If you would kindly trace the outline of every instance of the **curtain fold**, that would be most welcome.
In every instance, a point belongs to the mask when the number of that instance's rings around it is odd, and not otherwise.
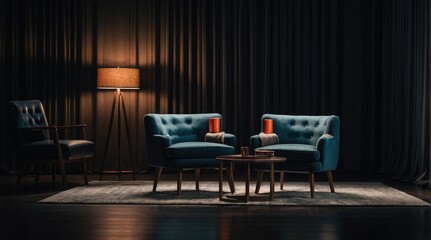
[[[46,0],[42,1],[2,1],[0,28],[1,112],[5,115],[5,103],[9,100],[37,98],[44,102],[49,119],[54,123],[63,124],[87,122],[88,137],[96,142],[96,157],[91,168],[98,171],[106,140],[113,92],[96,90],[96,72],[98,67],[136,67],[140,69],[142,88],[138,91],[124,91],[132,143],[132,156],[128,152],[127,146],[117,151],[115,141],[110,140],[107,168],[116,169],[116,154],[122,155],[125,170],[131,168],[128,159],[133,158],[139,169],[148,169],[144,136],[143,117],[146,113],[186,113],[219,112],[224,116],[223,129],[237,135],[238,147],[249,145],[249,136],[260,132],[260,116],[265,113],[294,114],[337,114],[341,120],[341,156],[339,168],[349,170],[370,170],[401,179],[422,184],[429,182],[430,172],[430,109],[429,58],[430,6],[427,0],[368,0],[358,1],[336,0],[319,1],[313,0],[154,0],[96,1],[75,0],[63,1]],[[14,169],[13,157],[7,143],[1,146],[2,170]],[[7,128],[5,119],[0,119],[2,142],[7,142]]]
[[[5,72],[6,68],[6,53],[5,55],[6,47],[6,37],[4,37],[6,34],[6,5],[7,7],[6,1],[1,1],[0,4],[0,83],[0,102],[5,100],[4,96],[6,95],[6,89],[3,84],[6,80],[6,76]],[[10,167],[10,160],[11,153],[6,150],[5,144],[0,144],[0,173],[8,172]],[[7,125],[6,121],[0,119],[0,139],[1,143],[6,143],[8,137],[6,133]],[[0,104],[0,116],[6,116],[6,111],[5,104]]]
[[[380,163],[380,172],[408,181],[415,179],[429,181],[429,149],[430,137],[428,132],[429,126],[429,96],[430,92],[429,85],[427,50],[429,45],[428,41],[429,28],[428,24],[429,14],[429,1],[382,1],[382,43],[382,76],[383,82],[381,89],[383,102],[381,119],[382,127],[382,153]]]

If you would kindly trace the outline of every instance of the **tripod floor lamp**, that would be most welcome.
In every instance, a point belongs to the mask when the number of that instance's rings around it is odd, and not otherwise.
[[[118,152],[117,157],[119,180],[121,179],[122,169],[122,160],[120,156],[121,142],[121,115],[123,114],[125,124],[127,139],[129,147],[130,157],[132,168],[133,179],[135,180],[135,169],[131,145],[129,128],[125,105],[121,89],[139,89],[139,69],[133,68],[98,68],[97,75],[97,89],[115,89],[115,93],[110,116],[109,128],[100,173],[99,180],[101,180],[103,172],[109,143],[112,131],[114,116],[117,109],[117,119],[118,135],[117,142]]]

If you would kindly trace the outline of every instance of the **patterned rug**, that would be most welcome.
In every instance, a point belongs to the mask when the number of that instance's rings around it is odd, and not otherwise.
[[[230,194],[227,182],[223,183],[224,197],[220,201],[218,193],[218,181],[200,181],[200,191],[195,191],[195,182],[189,181],[183,182],[181,195],[176,195],[176,181],[160,181],[156,192],[152,192],[152,181],[92,181],[86,186],[77,187],[56,194],[38,202],[41,203],[96,204],[131,204],[154,205],[257,205],[304,206],[431,206],[426,202],[378,182],[341,182],[335,183],[335,193],[330,192],[328,184],[324,182],[317,182],[315,188],[315,198],[310,198],[309,186],[307,182],[285,182],[284,190],[280,190],[276,183],[274,201],[269,201],[269,186],[267,182],[262,183],[260,194],[254,194],[255,182],[250,183],[250,202],[244,202],[242,197],[245,191],[244,183],[236,182],[235,187],[236,191],[234,195]]]

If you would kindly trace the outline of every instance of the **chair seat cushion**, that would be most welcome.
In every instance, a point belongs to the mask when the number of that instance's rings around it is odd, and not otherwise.
[[[94,150],[94,143],[89,141],[83,140],[59,140],[62,152],[63,158],[64,160],[73,159],[87,157],[92,157]],[[55,159],[57,158],[55,146],[52,140],[43,140],[41,141],[36,141],[22,146],[22,152],[24,157],[29,156],[34,159]]]
[[[314,162],[318,162],[320,158],[320,153],[315,146],[311,145],[301,144],[276,144],[272,145],[269,145],[264,147],[256,148],[256,150],[274,150],[276,156],[280,156],[284,157],[289,161],[293,161]]]
[[[221,155],[225,155],[234,154],[234,147],[223,144],[210,142],[183,142],[181,143],[173,144],[166,149],[166,157],[173,159],[208,158],[214,158]]]

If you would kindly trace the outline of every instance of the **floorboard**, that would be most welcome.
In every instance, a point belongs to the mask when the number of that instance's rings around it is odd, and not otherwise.
[[[0,176],[0,225],[1,239],[420,239],[431,240],[431,207],[314,207],[216,206],[151,206],[129,205],[90,205],[56,204],[38,204],[37,201],[60,191],[61,186],[59,177],[53,190],[50,175],[41,176],[39,191],[34,193],[33,177],[25,177],[19,187],[14,186],[15,176]],[[334,175],[335,190],[337,181],[380,181],[431,203],[431,190],[409,184],[376,176],[368,173],[336,173]],[[217,172],[204,171],[200,174],[202,181],[217,181]],[[83,181],[81,175],[68,175],[69,187],[79,186]],[[286,175],[286,181],[307,181],[307,175]],[[137,173],[137,180],[153,180],[153,173]],[[176,180],[175,172],[162,174],[161,180]],[[104,174],[104,180],[117,180],[117,174]],[[183,180],[193,180],[194,173],[185,172]],[[98,174],[89,174],[89,180],[98,180]],[[235,179],[243,179],[244,175],[240,172],[235,174]],[[132,180],[131,174],[125,174],[122,180]],[[316,177],[316,181],[325,181],[325,175]]]

